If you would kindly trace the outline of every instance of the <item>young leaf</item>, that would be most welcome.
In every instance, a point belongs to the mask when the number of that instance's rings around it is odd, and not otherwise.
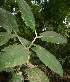
[[[36,52],[37,55],[43,63],[47,66],[53,71],[57,73],[61,76],[63,76],[63,71],[62,67],[60,63],[55,57],[54,55],[53,55],[48,51],[44,48],[40,46],[32,48],[33,51]]]
[[[4,9],[0,8],[0,25],[8,31],[12,31],[13,30],[18,31],[18,26],[15,20],[14,14],[13,16],[12,13],[7,11]]]
[[[18,44],[20,45],[15,44],[14,45],[10,45],[10,46],[4,48],[3,50],[4,51],[0,53],[0,70],[3,69],[10,67],[13,67],[24,64],[24,62],[25,64],[28,59],[28,55],[29,55],[28,51],[25,50],[22,45]]]
[[[7,82],[24,82],[24,79],[22,75],[12,74],[12,78]]]
[[[56,44],[63,43],[67,43],[67,39],[61,35],[53,31],[47,31],[39,34],[42,36],[41,39],[43,41],[45,41],[53,43],[58,43]]]
[[[8,43],[8,41],[12,36],[13,38],[13,35],[6,32],[0,32],[0,46],[6,43],[7,41]]]
[[[26,0],[16,0],[18,4],[19,8],[21,12],[22,19],[24,20],[26,25],[30,27],[31,29],[35,30],[35,22],[34,17],[30,8],[26,2],[24,1]]]
[[[30,70],[30,68],[26,70],[26,72],[28,75],[29,81],[32,82],[50,82],[47,76],[38,68],[32,68],[34,69],[31,68]]]

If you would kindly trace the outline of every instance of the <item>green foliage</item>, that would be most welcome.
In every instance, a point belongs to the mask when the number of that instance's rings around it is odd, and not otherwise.
[[[43,41],[45,41],[53,43],[58,43],[56,44],[63,43],[67,43],[67,39],[61,35],[53,31],[47,31],[39,34],[42,36],[41,39]]]
[[[18,4],[19,8],[21,12],[22,19],[24,20],[26,25],[30,27],[31,29],[35,30],[35,22],[34,17],[29,6],[28,5],[24,0],[16,0]]]
[[[45,75],[39,68],[35,68],[31,69],[30,68],[26,70],[27,75],[28,73],[28,77],[30,81],[31,82],[50,82],[47,76],[45,76]]]
[[[17,75],[14,73],[13,72],[12,77],[8,82],[24,82],[23,76],[21,75]]]
[[[17,75],[19,74],[17,73],[20,73],[21,69],[22,66],[27,67],[26,72],[28,75],[30,82],[49,82],[48,78],[45,75],[38,67],[36,68],[32,68],[31,65],[30,61],[31,55],[32,53],[30,52],[35,52],[35,55],[37,55],[41,61],[53,71],[63,77],[63,71],[62,66],[61,66],[59,61],[58,61],[54,55],[53,55],[48,51],[44,48],[33,43],[37,40],[35,39],[41,39],[42,41],[46,41],[48,42],[60,44],[65,43],[67,43],[67,39],[61,35],[53,31],[48,31],[40,33],[38,37],[35,27],[35,21],[35,20],[32,12],[30,7],[28,5],[25,0],[16,0],[16,2],[19,8],[17,9],[20,11],[21,15],[22,19],[21,17],[23,24],[25,21],[26,27],[24,24],[23,28],[24,26],[23,30],[27,33],[30,33],[29,28],[28,31],[24,28],[28,28],[26,26],[30,27],[33,31],[31,32],[35,31],[35,33],[36,37],[31,41],[33,42],[28,41],[29,38],[26,39],[24,35],[22,36],[24,37],[19,36],[21,28],[19,24],[18,25],[15,17],[17,15],[12,15],[11,12],[8,11],[3,8],[5,7],[1,8],[0,9],[0,27],[3,27],[8,32],[0,32],[0,46],[4,46],[2,45],[7,43],[9,44],[6,47],[5,45],[3,49],[1,49],[0,54],[0,71],[3,71],[1,70],[6,69],[13,68],[13,71],[17,74],[12,74],[12,77],[10,81],[8,82],[21,82],[23,81],[22,74]],[[9,43],[8,42],[10,38],[13,38],[13,40],[12,45]],[[5,0],[5,1],[4,5],[5,3],[9,0]],[[19,12],[17,12],[17,13],[19,17]],[[36,21],[36,22],[40,23],[38,21],[40,20]],[[18,27],[19,25],[20,29],[18,29]],[[32,37],[30,36],[30,38],[34,38]],[[11,4],[14,5],[14,4],[15,3]],[[39,11],[38,11],[39,13],[41,12]],[[41,11],[42,15],[44,12],[42,13]],[[46,22],[44,21],[43,21],[41,22]],[[37,26],[39,26],[38,23]],[[18,66],[19,68],[19,69],[17,68]],[[20,23],[19,20],[18,22]],[[15,69],[16,67],[16,71]],[[37,16],[37,13],[36,14]],[[40,15],[41,17],[41,14]],[[15,40],[14,38],[15,37]]]
[[[5,32],[1,33],[0,31],[0,46],[6,43],[7,41],[8,43],[8,41],[11,37],[11,35],[9,33]]]
[[[13,67],[24,64],[24,62],[25,64],[28,59],[28,52],[24,49],[22,45],[13,44],[15,45],[11,45],[7,47],[6,47],[1,51],[4,51],[0,53],[0,70],[3,69],[10,67]]]
[[[31,42],[21,37],[17,38],[19,39],[20,42],[21,40],[22,45],[25,47],[29,45],[30,43]]]
[[[32,48],[33,51],[36,52],[37,55],[43,63],[47,66],[53,71],[57,73],[61,76],[63,77],[63,71],[62,67],[59,62],[55,57],[54,55],[53,55],[48,51],[44,48],[40,46]]]
[[[11,13],[12,12],[9,12],[4,9],[0,8],[0,25],[8,31],[8,32],[13,30],[18,31],[18,26],[15,20],[14,14],[13,16]]]
[[[5,0],[5,3],[14,3],[15,0]]]

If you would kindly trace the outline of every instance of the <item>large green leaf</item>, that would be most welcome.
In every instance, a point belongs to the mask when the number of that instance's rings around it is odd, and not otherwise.
[[[53,31],[47,31],[39,34],[42,36],[41,39],[43,41],[45,41],[53,43],[58,43],[56,44],[63,43],[67,43],[67,39],[61,35]]]
[[[27,69],[26,72],[28,75],[29,81],[32,82],[50,82],[47,76],[38,68],[32,68],[34,69],[30,68],[32,69]]]
[[[30,8],[26,2],[24,1],[26,0],[16,0],[18,4],[19,8],[21,12],[22,19],[24,20],[26,25],[30,27],[31,29],[35,30],[35,22],[34,17]]]
[[[15,44],[13,45],[11,45],[3,49],[3,52],[0,53],[0,70],[3,69],[10,67],[13,67],[24,64],[24,62],[25,64],[28,59],[28,55],[29,55],[28,51],[25,50],[22,45],[18,44],[20,45]]]
[[[22,75],[12,74],[12,78],[7,82],[24,82],[24,79]]]
[[[0,8],[0,25],[8,31],[12,31],[13,30],[18,31],[18,26],[15,20],[14,14],[13,16],[12,13],[7,11],[4,9]]]
[[[33,51],[36,52],[37,55],[43,63],[47,66],[53,71],[57,73],[61,76],[63,76],[63,71],[62,67],[60,63],[55,57],[54,55],[53,55],[48,51],[44,48],[40,46],[32,48]]]
[[[12,36],[13,35],[6,32],[0,32],[0,46],[6,43],[7,41],[8,43],[8,41]]]

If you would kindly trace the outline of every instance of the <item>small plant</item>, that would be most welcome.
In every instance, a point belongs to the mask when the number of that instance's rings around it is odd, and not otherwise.
[[[26,26],[30,27],[34,32],[35,30],[35,35],[36,35],[33,41],[31,42],[20,36],[19,36],[17,32],[19,31],[18,26],[18,25],[15,19],[15,14],[14,16],[11,12],[4,10],[6,9],[0,8],[0,26],[4,28],[7,31],[5,32],[0,32],[0,46],[1,46],[7,43],[11,38],[18,40],[19,40],[19,43],[17,43],[17,42],[12,45],[11,44],[6,46],[6,47],[3,48],[0,52],[0,71],[4,71],[3,70],[7,71],[11,71],[12,77],[9,81],[10,82],[24,82],[24,79],[22,75],[22,71],[20,71],[20,68],[24,65],[26,67],[26,71],[25,69],[27,76],[28,74],[28,78],[30,82],[50,82],[48,78],[38,67],[39,66],[35,66],[29,61],[32,54],[33,53],[38,56],[40,60],[54,72],[59,74],[59,75],[63,77],[63,71],[62,66],[61,66],[59,61],[58,61],[54,55],[53,55],[48,51],[44,48],[39,45],[34,44],[34,43],[36,40],[37,39],[42,39],[40,40],[45,41],[58,44],[67,43],[67,42],[66,38],[59,34],[53,31],[49,31],[43,32],[38,35],[37,34],[35,27],[35,22],[34,17],[29,6],[28,5],[24,0],[15,0],[19,7],[19,11],[21,12],[21,16],[26,25]]]

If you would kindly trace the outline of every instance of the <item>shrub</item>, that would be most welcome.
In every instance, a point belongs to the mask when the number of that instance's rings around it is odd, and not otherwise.
[[[31,82],[49,82],[49,80],[47,76],[42,72],[38,66],[39,65],[34,66],[36,65],[31,64],[31,62],[29,61],[31,57],[32,53],[33,53],[46,65],[44,66],[48,66],[53,72],[57,73],[61,76],[63,77],[63,71],[62,67],[60,63],[56,58],[54,55],[53,55],[48,51],[44,48],[39,45],[34,44],[34,43],[36,40],[37,39],[41,39],[43,41],[59,44],[67,43],[67,39],[61,35],[53,31],[47,31],[43,32],[38,35],[35,28],[35,22],[33,14],[31,11],[31,10],[27,3],[23,0],[16,0],[17,5],[18,3],[19,11],[21,12],[21,16],[26,25],[27,26],[31,29],[32,29],[33,33],[35,30],[35,35],[36,35],[32,42],[29,41],[23,37],[19,36],[18,34],[19,28],[18,30],[18,25],[15,19],[15,15],[14,15],[10,12],[5,10],[4,8],[0,8],[0,23],[1,27],[2,27],[7,31],[5,32],[0,32],[0,46],[4,45],[5,43],[6,45],[9,40],[10,42],[10,39],[16,40],[17,41],[12,44],[12,45],[10,44],[6,46],[4,46],[4,47],[0,52],[0,71],[4,71],[3,70],[7,71],[11,71],[12,75],[12,78],[8,81],[11,82],[17,82],[21,81],[20,82],[24,81],[22,74],[22,71],[19,69],[24,65],[26,67],[25,70],[27,74],[30,81]],[[15,70],[16,67],[16,72]],[[17,42],[18,41],[20,42]]]

